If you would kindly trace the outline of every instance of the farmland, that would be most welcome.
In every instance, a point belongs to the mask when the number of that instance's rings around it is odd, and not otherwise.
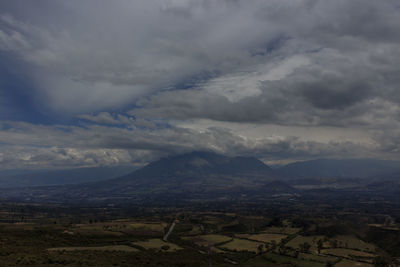
[[[162,209],[152,207],[147,210],[132,214],[123,214],[116,216],[126,210],[101,210],[101,215],[79,216],[70,215],[52,216],[40,214],[38,217],[24,218],[24,221],[4,222],[0,224],[0,261],[3,266],[37,266],[46,265],[51,266],[64,265],[109,266],[113,265],[124,266],[160,266],[207,266],[211,262],[213,266],[231,266],[235,265],[248,266],[309,266],[313,267],[334,266],[371,266],[377,261],[396,261],[396,256],[390,257],[386,251],[380,248],[380,236],[385,236],[379,231],[393,231],[393,230],[362,223],[369,220],[366,215],[357,227],[353,227],[354,217],[348,220],[343,216],[338,227],[337,217],[331,219],[326,217],[310,216],[305,220],[301,217],[290,214],[268,215],[242,214],[240,208],[235,212],[194,210],[169,210],[161,215]],[[163,238],[173,222],[177,223],[169,236],[167,243]]]

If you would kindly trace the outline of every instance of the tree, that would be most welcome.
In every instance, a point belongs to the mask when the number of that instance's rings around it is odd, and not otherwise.
[[[323,249],[323,242],[320,238],[317,243],[318,254],[322,253],[321,252],[322,247]]]
[[[263,251],[264,245],[262,244],[260,244],[257,249],[259,254],[261,254]]]
[[[274,250],[276,248],[277,244],[275,240],[272,240],[271,243],[271,249]]]
[[[334,248],[337,248],[338,246],[338,241],[335,239],[330,241],[330,245]]]
[[[300,250],[305,253],[308,253],[311,247],[311,245],[307,242],[303,242],[305,243],[300,244]]]
[[[299,252],[300,251],[296,250],[294,252],[294,257],[297,258],[298,258]]]
[[[391,259],[389,257],[385,256],[379,256],[373,259],[375,260],[373,262],[374,266],[379,267],[385,267],[390,266],[391,262]]]

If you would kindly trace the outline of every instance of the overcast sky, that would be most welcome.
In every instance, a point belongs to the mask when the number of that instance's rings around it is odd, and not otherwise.
[[[2,0],[0,4],[0,169],[31,168],[61,168],[126,164],[144,164],[161,156],[200,150],[209,150],[228,155],[253,155],[271,164],[318,158],[375,158],[400,160],[400,3],[396,0],[182,0],[67,0]]]

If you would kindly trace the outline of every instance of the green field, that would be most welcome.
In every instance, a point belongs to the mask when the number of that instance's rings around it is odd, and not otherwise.
[[[258,251],[258,247],[264,243],[257,242],[241,239],[234,238],[232,241],[218,247],[223,248],[232,251],[243,251],[256,252]]]
[[[269,252],[259,257],[267,261],[274,263],[283,264],[291,264],[288,266],[292,266],[294,265],[300,267],[325,267],[326,264],[321,262],[316,262],[302,259],[298,258],[288,257],[290,256],[281,255]],[[267,266],[269,265],[264,265]]]
[[[340,247],[344,247],[348,248],[361,250],[366,251],[375,251],[376,247],[375,245],[368,243],[365,242],[361,240],[354,236],[348,235],[339,235],[329,240],[337,240],[338,246]]]
[[[341,248],[332,248],[330,249],[325,249],[321,250],[321,253],[331,255],[342,257],[362,257],[371,258],[376,257],[376,255],[371,253],[349,249]]]
[[[249,239],[252,240],[267,243],[274,241],[277,243],[281,242],[281,240],[287,237],[286,235],[278,234],[236,234],[235,236],[239,238]]]

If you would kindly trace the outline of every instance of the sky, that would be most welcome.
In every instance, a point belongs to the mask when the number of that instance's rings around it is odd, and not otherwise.
[[[42,169],[145,164],[160,157],[194,151],[212,151],[226,155],[254,156],[270,164],[282,164],[295,161],[322,158],[372,158],[400,160],[400,3],[396,0],[157,0],[114,1],[100,0],[2,0],[0,4],[0,170],[15,169]]]

